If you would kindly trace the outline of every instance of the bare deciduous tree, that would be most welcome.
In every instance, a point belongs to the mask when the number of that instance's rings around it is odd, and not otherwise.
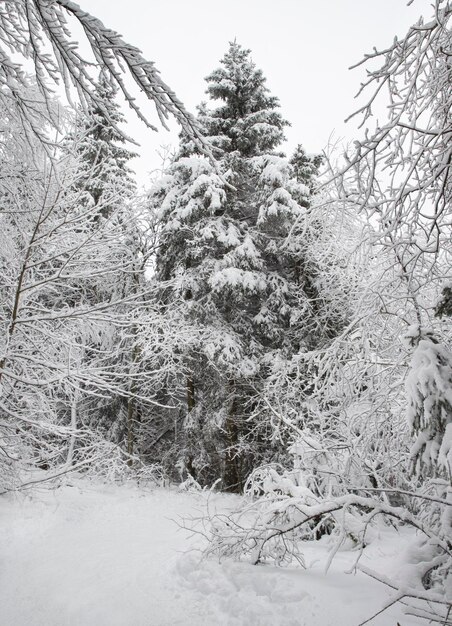
[[[51,109],[52,84],[63,83],[70,103],[75,90],[82,105],[94,104],[102,108],[102,103],[96,92],[96,78],[99,69],[103,69],[109,80],[119,88],[128,104],[148,127],[155,129],[149,120],[149,115],[140,108],[128,83],[128,79],[135,83],[139,91],[154,103],[161,123],[165,126],[169,116],[174,117],[189,136],[194,138],[205,152],[209,152],[206,142],[202,139],[196,120],[185,108],[175,94],[163,81],[153,63],[145,59],[138,48],[124,41],[118,33],[108,28],[97,18],[88,13],[72,0],[8,0],[0,5],[0,97],[13,98],[17,103],[24,119],[34,127],[35,103],[24,97],[20,87],[26,83],[24,66],[17,60],[18,56],[33,64],[37,83]],[[70,28],[80,31],[92,53],[91,58],[86,57],[72,35]]]
[[[435,0],[434,15],[430,22],[420,19],[401,40],[397,39],[386,49],[366,55],[362,63],[371,64],[367,80],[361,87],[360,94],[372,90],[369,99],[355,115],[363,114],[363,124],[371,122],[374,105],[385,91],[388,103],[388,119],[372,131],[367,131],[364,140],[355,143],[356,151],[349,159],[348,171],[353,170],[355,187],[350,196],[368,215],[377,219],[380,227],[380,241],[395,250],[407,276],[411,277],[415,267],[429,256],[434,259],[430,264],[430,277],[434,274],[433,267],[436,260],[447,255],[450,264],[452,177],[452,117],[451,113],[452,53],[452,33],[451,29],[452,5],[446,0]],[[379,61],[381,66],[372,70]]]

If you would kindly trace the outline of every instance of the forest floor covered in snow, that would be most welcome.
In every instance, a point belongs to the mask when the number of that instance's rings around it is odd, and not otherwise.
[[[2,496],[0,510],[0,626],[7,626],[320,626],[355,626],[378,610],[390,597],[390,589],[361,573],[347,574],[356,557],[355,551],[339,551],[326,575],[325,568],[329,547],[324,541],[307,545],[305,552],[307,569],[252,565],[245,562],[202,560],[200,550],[202,538],[182,530],[177,522],[186,516],[198,516],[205,511],[207,494],[131,485],[110,485],[73,478],[54,490],[41,486],[32,493]],[[362,556],[362,564],[387,575],[393,574],[401,564],[410,536],[384,527]],[[425,623],[405,615],[400,605],[392,607],[371,622],[376,626],[412,626]],[[237,496],[210,495],[210,507],[224,510],[237,504]]]

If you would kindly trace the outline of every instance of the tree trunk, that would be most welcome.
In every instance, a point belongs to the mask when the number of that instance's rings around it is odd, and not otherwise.
[[[136,377],[141,351],[139,346],[135,343],[133,346],[131,356],[131,366],[129,371],[131,378],[129,389],[129,395],[127,398],[127,453],[130,457],[126,463],[130,466],[134,465],[132,457],[134,452],[135,434],[135,412]],[[137,342],[137,329],[134,325],[132,329],[132,336],[134,341]]]
[[[134,400],[132,396],[127,399],[127,454],[132,457],[133,453],[134,445]],[[128,466],[132,466],[134,460],[130,457],[127,462]]]
[[[190,375],[187,379],[186,387],[187,395],[187,408],[189,414],[194,408],[195,406],[195,389],[193,377]]]
[[[235,385],[234,381],[230,381],[229,385],[231,397],[231,402],[224,428],[225,432],[226,447],[225,454],[225,465],[223,479],[224,490],[230,492],[240,492],[242,487],[241,477],[239,467],[239,459],[237,446],[239,438],[239,430],[237,420],[237,399]]]
[[[195,388],[194,381],[192,375],[187,376],[186,387],[187,409],[188,415],[195,407]],[[196,479],[197,477],[194,475],[196,474],[195,469],[193,466],[193,459],[192,455],[189,455],[186,461],[186,469],[189,475]]]
[[[71,405],[71,434],[68,453],[66,463],[66,465],[69,469],[73,463],[73,456],[75,444],[76,437],[77,419],[77,394],[74,394]]]

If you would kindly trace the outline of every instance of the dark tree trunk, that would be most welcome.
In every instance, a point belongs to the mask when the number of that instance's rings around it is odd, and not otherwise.
[[[195,405],[195,389],[194,382],[192,376],[188,376],[186,385],[187,397],[187,407],[188,413],[192,411],[194,409]]]
[[[231,492],[241,492],[242,486],[242,479],[240,469],[240,464],[239,453],[237,449],[237,445],[239,440],[239,431],[237,417],[237,408],[238,400],[236,394],[236,390],[234,381],[230,381],[229,385],[231,397],[231,402],[224,428],[225,432],[225,441],[226,445],[225,454],[225,463],[223,479],[223,483],[224,491]]]

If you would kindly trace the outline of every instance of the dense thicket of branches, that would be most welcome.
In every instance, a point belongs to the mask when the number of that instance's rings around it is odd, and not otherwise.
[[[138,404],[148,405],[156,390],[146,386],[149,371],[163,377],[171,354],[161,345],[162,325],[171,326],[150,307],[149,288],[143,275],[153,242],[153,221],[139,216],[139,199],[132,200],[133,183],[125,181],[127,152],[119,147],[124,132],[111,96],[119,89],[133,110],[152,128],[148,114],[141,111],[129,89],[133,83],[154,103],[161,123],[170,115],[176,118],[189,136],[196,141],[199,134],[193,118],[138,50],[71,1],[18,1],[3,3],[0,9],[0,94],[2,135],[1,220],[2,332],[0,362],[2,427],[2,480],[8,488],[16,484],[13,473],[32,464],[48,469],[63,464],[74,466],[76,448],[79,461],[85,468],[116,454],[109,441],[132,453]],[[69,102],[76,95],[86,123],[71,130],[61,150],[53,141],[56,132],[72,126],[68,115],[53,97],[52,85],[63,82]],[[84,57],[70,30],[84,34],[93,56]],[[116,397],[117,401],[107,419],[102,409]],[[26,75],[24,68],[35,67],[33,80]],[[98,85],[96,66],[102,70],[102,82]],[[175,332],[165,332],[165,345]],[[146,342],[154,346],[152,353],[146,350]],[[147,367],[138,365],[138,354]],[[126,418],[120,411],[126,405]],[[155,314],[159,321],[150,322]]]
[[[163,472],[191,483],[245,491],[244,504],[231,516],[211,519],[209,552],[286,563],[302,560],[303,542],[328,533],[363,546],[378,518],[414,527],[417,556],[404,589],[375,572],[366,572],[389,585],[413,613],[443,624],[452,624],[449,588],[452,568],[452,183],[452,46],[450,1],[436,0],[431,21],[420,21],[386,49],[365,56],[372,65],[361,91],[372,93],[360,111],[367,131],[338,165],[328,158],[320,186],[316,177],[322,158],[308,156],[300,146],[289,160],[278,152],[286,123],[247,51],[234,43],[207,83],[214,106],[202,105],[195,121],[139,51],[69,0],[15,0],[0,5],[0,478],[3,492],[28,485],[44,470],[46,478],[75,469],[114,475]],[[134,102],[129,80],[155,104],[162,124],[170,114],[182,124],[181,147],[162,178],[145,198],[138,197],[128,165],[131,154],[124,145],[123,119],[113,98],[119,90],[138,115],[149,120]],[[51,84],[62,80],[69,98],[76,94],[80,105],[75,118],[52,97]],[[101,74],[100,81],[73,41],[69,28],[82,29]],[[386,90],[389,106],[387,120],[373,124],[372,109]],[[35,78],[27,78],[18,56],[34,64]],[[66,134],[61,144],[48,141],[56,129]]]

